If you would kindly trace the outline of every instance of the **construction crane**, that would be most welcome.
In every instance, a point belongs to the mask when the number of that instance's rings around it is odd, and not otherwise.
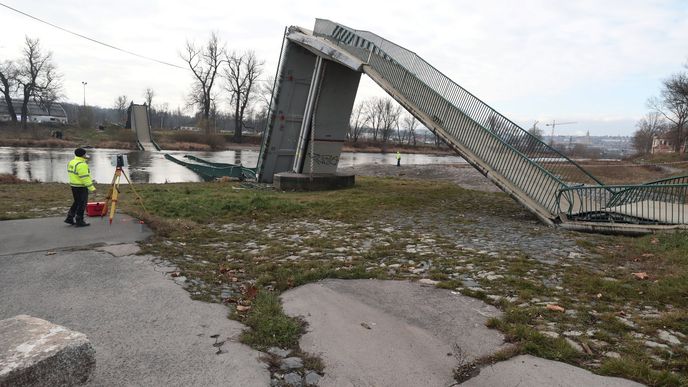
[[[550,146],[553,146],[554,142],[554,135],[555,127],[558,126],[572,124],[577,124],[577,122],[555,122],[557,121],[553,119],[551,123],[547,123],[546,126],[551,127],[551,131]]]

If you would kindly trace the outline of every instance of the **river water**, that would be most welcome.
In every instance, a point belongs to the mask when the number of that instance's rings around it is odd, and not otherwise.
[[[115,169],[111,162],[112,157],[119,154],[127,155],[129,165],[125,170],[134,183],[197,182],[203,179],[185,167],[164,159],[164,152],[183,160],[184,155],[188,154],[211,161],[224,163],[241,164],[247,167],[256,167],[259,152],[255,150],[230,150],[215,152],[172,151],[152,152],[111,149],[89,149],[88,153],[90,157],[89,164],[93,178],[100,183],[109,183],[112,179]],[[0,174],[8,173],[25,180],[34,180],[44,182],[67,182],[66,164],[74,157],[72,149],[0,147]],[[349,167],[366,164],[383,164],[396,165],[395,153],[355,153],[343,152],[340,158],[339,167]],[[402,154],[402,164],[439,164],[466,163],[463,159],[457,156],[443,156],[423,154]]]

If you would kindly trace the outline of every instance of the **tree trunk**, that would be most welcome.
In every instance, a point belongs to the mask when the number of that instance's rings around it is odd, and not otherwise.
[[[21,121],[22,129],[26,129],[27,127],[28,115],[28,100],[29,102],[31,92],[30,92],[29,88],[25,86],[24,89],[22,104],[21,117]]]
[[[235,115],[234,119],[235,123],[233,141],[237,143],[241,143],[242,131],[241,113],[239,105],[239,101],[240,101],[241,96],[240,94],[236,96],[237,100],[236,106],[235,109]]]
[[[205,97],[203,103],[203,117],[205,128],[204,128],[206,136],[211,134],[210,127],[210,122],[209,118],[210,110],[210,97]]]
[[[17,122],[16,112],[15,111],[12,103],[12,99],[10,93],[10,89],[9,80],[2,74],[0,74],[0,82],[2,82],[4,98],[6,103],[9,115],[12,122]]]

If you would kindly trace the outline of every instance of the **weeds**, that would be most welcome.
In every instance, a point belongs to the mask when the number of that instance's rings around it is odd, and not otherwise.
[[[272,345],[296,349],[304,324],[283,314],[278,293],[296,286],[326,278],[435,279],[438,287],[454,290],[498,306],[504,312],[502,317],[489,320],[487,325],[503,332],[512,349],[494,358],[499,359],[523,353],[574,364],[603,374],[626,377],[651,385],[686,385],[688,370],[688,329],[688,233],[661,234],[638,238],[586,235],[546,229],[532,222],[506,195],[463,190],[448,183],[359,178],[355,188],[325,193],[292,193],[242,189],[234,183],[138,185],[151,216],[143,214],[131,195],[123,195],[122,209],[142,216],[157,231],[154,238],[143,244],[143,252],[163,257],[179,267],[184,276],[195,282],[186,287],[196,299],[239,305],[245,288],[256,287],[259,291],[248,312],[233,315],[251,327],[241,338],[244,342],[262,350]],[[64,212],[72,197],[63,184],[0,184],[0,218],[11,219]],[[524,242],[552,245],[554,250],[570,245],[575,258],[536,251],[516,242],[501,250],[491,241],[522,233]],[[646,346],[646,342],[670,345],[658,337],[660,329],[680,338],[682,344],[669,348]],[[565,312],[547,310],[547,304],[561,305]],[[649,278],[641,281],[631,273],[646,272]],[[579,353],[566,338],[585,349]],[[488,247],[468,247],[472,242]]]

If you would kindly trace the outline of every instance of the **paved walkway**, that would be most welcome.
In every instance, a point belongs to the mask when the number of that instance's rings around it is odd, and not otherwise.
[[[458,364],[496,351],[504,345],[500,332],[484,327],[488,318],[499,315],[499,310],[481,301],[444,290],[403,281],[353,280],[325,280],[288,291],[282,297],[286,313],[295,316],[303,316],[308,323],[308,333],[301,338],[300,345],[306,351],[320,354],[326,365],[326,372],[320,386],[449,386],[455,384],[452,371]],[[476,387],[524,386],[537,387],[600,386],[619,387],[640,385],[623,379],[603,377],[570,365],[529,356],[520,356],[483,369],[480,374],[461,385]]]
[[[96,369],[90,381],[93,386],[136,385],[214,386],[267,386],[271,377],[264,364],[258,360],[259,353],[235,341],[243,328],[241,324],[227,319],[227,309],[221,305],[192,301],[186,291],[164,276],[164,272],[170,269],[154,265],[150,257],[128,255],[137,250],[129,242],[151,235],[149,230],[141,232],[139,224],[129,217],[119,216],[111,227],[97,218],[89,228],[77,230],[56,218],[0,222],[0,319],[26,314],[45,319],[86,334],[96,348]],[[212,335],[219,335],[217,341],[225,341],[219,354]],[[110,244],[99,249],[77,247]],[[55,250],[69,246],[71,250]]]

